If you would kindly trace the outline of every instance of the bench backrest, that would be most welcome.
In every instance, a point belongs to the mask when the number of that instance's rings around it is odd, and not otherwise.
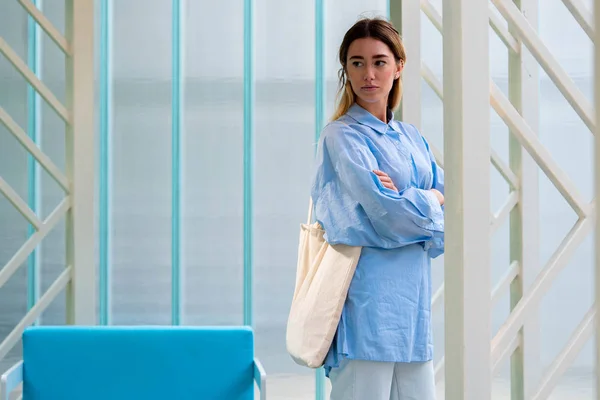
[[[50,399],[71,400],[167,399],[190,400],[210,399],[249,400],[254,398],[253,374],[254,344],[252,329],[245,327],[142,327],[95,326],[91,327],[63,326],[55,327],[41,326],[27,329],[23,335],[24,383],[23,390],[24,400]]]

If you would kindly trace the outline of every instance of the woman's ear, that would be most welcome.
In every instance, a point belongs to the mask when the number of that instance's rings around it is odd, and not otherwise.
[[[395,75],[395,79],[399,79],[403,70],[404,66],[404,61],[402,60],[401,59],[397,65],[397,70]]]

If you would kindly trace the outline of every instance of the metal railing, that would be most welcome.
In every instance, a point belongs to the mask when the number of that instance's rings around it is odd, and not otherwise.
[[[0,270],[0,289],[24,263],[28,262],[28,311],[0,344],[0,359],[4,358],[7,354],[20,340],[23,330],[28,326],[36,323],[42,314],[62,291],[66,291],[67,323],[84,325],[96,323],[96,283],[94,245],[94,118],[94,51],[93,30],[94,0],[66,0],[66,35],[62,35],[44,15],[37,5],[29,0],[18,0],[30,16],[29,26],[28,61],[23,61],[4,39],[0,37],[0,52],[28,83],[28,126],[24,129],[0,106],[0,121],[29,154],[29,199],[25,200],[0,176],[0,191],[16,209],[29,222],[29,234],[27,240]],[[39,255],[36,250],[52,230],[64,219],[66,228],[66,264],[64,270],[43,294],[39,293]],[[66,104],[61,103],[58,98],[44,83],[40,75],[40,30],[44,31],[66,57]],[[66,125],[66,170],[62,171],[53,160],[42,151],[39,145],[41,137],[41,116],[39,112],[42,98]],[[45,170],[64,192],[64,197],[46,219],[40,219],[39,165]]]
[[[490,399],[491,387],[490,376],[494,375],[502,361],[511,356],[511,399],[547,399],[558,381],[593,333],[596,306],[592,305],[559,354],[542,375],[539,364],[538,338],[540,334],[537,314],[540,301],[576,249],[591,232],[594,225],[595,201],[587,202],[537,137],[538,105],[536,62],[542,68],[592,133],[596,133],[596,118],[591,102],[580,91],[537,34],[538,5],[536,1],[492,0],[492,4],[457,0],[445,0],[443,17],[428,0],[421,0],[419,9],[414,1],[406,0],[392,8],[392,18],[402,29],[403,36],[413,55],[420,46],[419,18],[422,11],[444,38],[444,87],[425,63],[405,69],[404,119],[419,126],[421,122],[420,112],[414,104],[420,105],[419,81],[423,78],[444,103],[444,125],[447,179],[459,185],[447,189],[447,210],[453,217],[447,219],[447,248],[445,260],[445,282],[434,295],[433,309],[438,310],[446,297],[446,353],[436,367],[436,381],[442,381],[445,372],[446,399]],[[537,249],[539,239],[536,216],[538,205],[537,174],[541,170],[577,214],[578,219],[541,271],[536,274],[534,270],[539,261],[530,249]],[[478,271],[476,266],[489,265],[489,238],[507,220],[510,224],[510,266],[492,291],[486,284],[490,277],[487,272]],[[509,97],[505,96],[488,75],[488,28],[480,21],[487,21],[509,51]],[[490,204],[489,193],[490,179],[482,159],[466,153],[488,154],[491,162],[508,184],[510,192],[501,209],[491,216],[489,226],[484,228],[485,211]],[[483,101],[484,91],[489,99],[489,103],[510,130],[509,166],[489,145],[489,111]],[[490,342],[491,329],[489,324],[492,306],[509,290],[511,313]],[[592,13],[577,1],[562,1],[591,40],[595,41]],[[443,163],[441,151],[435,150],[435,155]],[[479,321],[477,330],[471,329],[474,321]],[[453,96],[445,99],[446,91]],[[507,22],[508,29],[498,14]],[[480,235],[487,230],[489,235]]]

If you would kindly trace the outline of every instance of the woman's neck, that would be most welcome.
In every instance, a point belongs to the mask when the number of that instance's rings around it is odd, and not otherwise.
[[[387,121],[387,99],[381,102],[371,103],[364,102],[360,99],[357,99],[357,104],[366,110],[374,116],[382,121],[387,124],[390,121]]]

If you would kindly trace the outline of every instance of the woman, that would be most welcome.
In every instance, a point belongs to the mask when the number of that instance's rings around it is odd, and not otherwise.
[[[410,399],[429,400],[436,398],[432,357],[430,259],[443,253],[444,239],[444,187],[443,170],[438,167],[427,142],[413,125],[394,120],[392,111],[398,107],[401,97],[401,74],[406,57],[399,34],[389,22],[379,19],[362,19],[347,31],[340,48],[339,59],[341,64],[339,101],[333,120],[323,130],[317,151],[317,169],[311,193],[315,207],[316,218],[325,231],[325,238],[330,243],[363,247],[333,343],[325,361],[325,369],[332,385],[331,400],[353,399],[368,400]]]

